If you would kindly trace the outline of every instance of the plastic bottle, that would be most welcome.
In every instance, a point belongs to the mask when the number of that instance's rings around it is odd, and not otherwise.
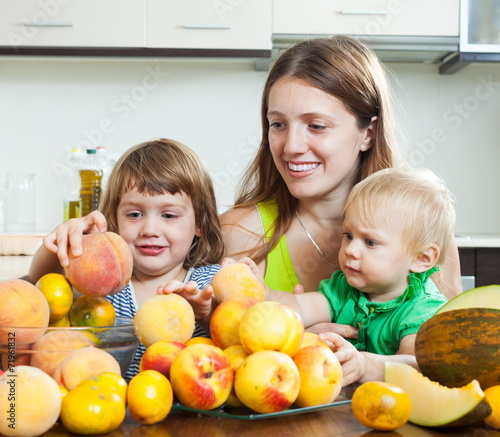
[[[113,165],[111,161],[106,152],[106,148],[103,146],[96,146],[96,154],[99,161],[101,167],[103,171],[101,183],[101,189],[103,193],[106,189],[107,183]]]
[[[79,170],[81,183],[80,191],[81,207],[81,215],[84,216],[95,210],[97,210],[99,205],[101,194],[102,169],[96,154],[96,149],[87,149],[87,154],[83,168]]]
[[[65,169],[63,188],[64,190],[63,198],[64,208],[64,221],[65,221],[71,218],[81,217],[81,211],[80,188],[81,185],[79,172],[83,165],[85,159],[85,155],[81,149],[75,148],[70,150],[66,156],[66,160],[67,170]]]

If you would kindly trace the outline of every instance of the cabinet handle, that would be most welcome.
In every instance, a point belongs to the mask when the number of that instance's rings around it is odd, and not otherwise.
[[[342,10],[338,13],[345,15],[388,15],[391,13],[387,10]]]
[[[184,24],[182,27],[186,29],[200,29],[204,30],[208,29],[213,30],[228,30],[232,29],[232,25],[204,25],[188,24]]]
[[[26,22],[25,21],[24,26],[31,27],[74,27],[74,24],[71,22],[50,22],[44,23],[30,22]]]

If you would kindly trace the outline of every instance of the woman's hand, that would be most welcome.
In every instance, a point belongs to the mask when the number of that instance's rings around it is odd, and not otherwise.
[[[157,294],[169,294],[174,293],[178,294],[187,300],[193,308],[196,320],[204,319],[211,314],[212,306],[213,289],[209,284],[205,289],[201,290],[198,287],[197,283],[194,281],[189,281],[186,283],[176,280],[174,280],[167,283],[166,285],[158,287]]]
[[[342,384],[344,387],[362,379],[366,372],[366,366],[367,364],[364,356],[349,342],[339,335],[332,332],[328,332],[320,334],[320,338],[328,344],[337,357],[342,367],[343,375],[343,380]]]
[[[76,257],[80,256],[82,252],[82,239],[83,235],[93,232],[106,232],[107,228],[107,223],[105,218],[101,212],[97,211],[93,211],[85,217],[70,219],[60,225],[56,228],[43,239],[43,245],[47,251],[56,254],[62,267],[66,267],[69,263],[68,251],[71,250],[71,254]]]

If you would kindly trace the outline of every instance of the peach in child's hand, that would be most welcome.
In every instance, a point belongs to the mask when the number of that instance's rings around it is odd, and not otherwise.
[[[192,337],[195,327],[195,317],[193,309],[186,299],[177,294],[160,294],[149,298],[139,307],[134,318],[134,326],[136,335],[146,348],[150,346],[154,343],[161,340],[172,341],[177,341],[184,344],[188,339]]]
[[[69,264],[65,269],[65,274],[75,289],[86,296],[100,297],[114,294],[122,290],[130,280],[132,274],[133,262],[132,253],[126,242],[118,234],[111,232],[95,233],[83,235],[82,244],[82,254],[76,257],[69,253]]]
[[[265,287],[254,274],[248,265],[244,263],[237,262],[225,265],[214,275],[211,284],[213,288],[215,296],[219,302],[224,302],[225,300],[234,299],[247,296],[255,298],[259,301],[264,301],[266,294]]]

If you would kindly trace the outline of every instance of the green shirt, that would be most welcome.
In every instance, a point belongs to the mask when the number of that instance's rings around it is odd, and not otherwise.
[[[436,312],[447,300],[439,291],[433,282],[428,277],[439,268],[432,268],[425,273],[409,273],[409,285],[403,294],[394,299],[387,302],[373,302],[368,300],[366,294],[349,285],[342,270],[334,272],[331,278],[320,282],[318,291],[324,295],[329,303],[332,322],[354,326],[359,329],[358,340],[350,340],[357,349],[382,355],[393,355],[398,351],[400,343],[403,337],[410,334],[415,334],[423,323],[436,313]]]
[[[273,289],[293,292],[294,287],[299,283],[298,279],[291,260],[285,236],[283,235],[276,246],[268,255],[266,261],[266,271],[264,280],[267,286]],[[261,219],[266,240],[269,241],[274,231],[275,222],[278,215],[278,210],[275,198],[274,198],[258,203],[257,206]]]

